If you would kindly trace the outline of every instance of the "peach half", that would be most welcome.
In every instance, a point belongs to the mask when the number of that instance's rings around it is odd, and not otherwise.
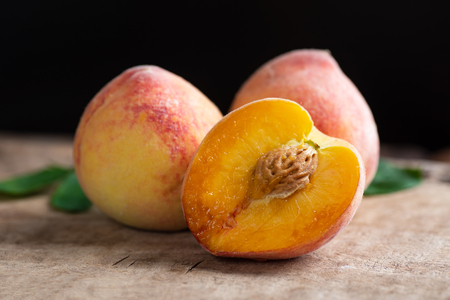
[[[336,61],[328,51],[312,49],[307,49],[288,52],[269,61],[256,70],[242,86],[236,95],[231,107],[232,110],[255,100],[271,97],[278,97],[293,100],[305,108],[310,114],[316,127],[322,132],[327,135],[348,141],[359,151],[364,162],[366,170],[366,187],[370,184],[376,172],[379,158],[379,139],[376,124],[370,108],[362,95],[352,81],[345,75]]]
[[[231,112],[215,125],[203,140],[189,166],[182,186],[182,204],[188,227],[202,247],[216,256],[240,257],[258,260],[293,258],[314,251],[331,240],[350,222],[360,203],[363,193],[365,181],[365,172],[362,160],[356,149],[346,141],[324,135],[315,128],[308,112],[298,104],[292,101],[272,98],[253,102]]]
[[[92,99],[83,114],[77,129],[74,144],[74,166],[81,186],[86,195],[99,209],[112,218],[126,225],[142,229],[172,231],[186,228],[180,200],[182,180],[189,163],[198,146],[208,131],[222,118],[222,114],[214,104],[194,86],[182,78],[157,66],[136,66],[125,71],[110,82]]]

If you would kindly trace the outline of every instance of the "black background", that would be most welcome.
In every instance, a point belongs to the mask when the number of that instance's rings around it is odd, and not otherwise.
[[[144,64],[155,64],[179,75],[195,85],[226,114],[237,89],[259,66],[276,56],[293,49],[308,48],[329,49],[344,71],[353,81],[364,95],[374,114],[382,143],[414,144],[433,150],[450,145],[450,127],[448,102],[450,98],[449,52],[450,24],[447,10],[439,2],[425,1],[312,1],[260,1],[256,2],[210,1],[168,1],[161,3],[154,1],[139,2],[121,1],[19,1],[2,4],[0,24],[1,39],[0,54],[0,131],[56,133],[73,134],[83,111],[88,102],[106,83],[129,67]]]

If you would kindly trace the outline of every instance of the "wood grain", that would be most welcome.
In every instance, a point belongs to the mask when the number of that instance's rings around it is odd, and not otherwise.
[[[86,213],[70,215],[49,208],[49,193],[13,200],[2,195],[0,203],[0,299],[349,299],[450,299],[450,185],[445,179],[450,173],[449,165],[424,161],[399,161],[400,164],[416,164],[426,170],[427,180],[417,188],[383,196],[366,197],[349,226],[327,245],[312,253],[299,258],[279,261],[258,262],[249,260],[214,257],[202,249],[188,231],[170,233],[141,231],[126,227],[108,218],[95,208]],[[16,136],[0,133],[0,179],[54,163],[71,165],[71,139],[63,137]]]

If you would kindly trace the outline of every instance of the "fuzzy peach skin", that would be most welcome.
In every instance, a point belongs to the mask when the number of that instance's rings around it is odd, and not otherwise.
[[[286,53],[271,60],[259,68],[242,86],[236,95],[230,109],[233,110],[255,100],[271,97],[278,97],[292,100],[303,106],[310,114],[316,127],[322,132],[327,135],[345,140],[353,144],[362,156],[366,169],[366,187],[370,184],[376,172],[379,158],[379,139],[376,124],[369,106],[359,91],[350,79],[343,73],[338,64],[328,51],[311,49],[312,50],[296,50]]]
[[[81,186],[86,195],[99,209],[112,218],[124,224],[141,229],[154,230],[179,230],[186,227],[180,201],[181,184],[188,165],[199,144],[210,128],[222,118],[222,114],[214,104],[194,86],[182,78],[157,66],[136,66],[125,71],[106,85],[92,100],[84,111],[77,129],[73,148],[75,170]]]

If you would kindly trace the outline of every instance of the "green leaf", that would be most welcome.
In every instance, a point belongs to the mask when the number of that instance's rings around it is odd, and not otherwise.
[[[65,179],[58,187],[54,193],[51,198],[51,205],[56,209],[66,212],[82,212],[87,210],[93,205],[90,201],[85,195],[80,186],[77,178],[75,172],[71,172]]]
[[[421,183],[422,179],[422,174],[421,170],[417,169],[405,168],[401,168],[397,167],[390,163],[384,160],[380,160],[378,167],[377,172],[374,179],[364,193],[366,195],[371,195],[391,193],[397,191],[410,188],[415,186]]]
[[[0,193],[5,194],[11,196],[23,196],[31,194],[37,192],[46,188],[56,181],[61,179],[65,177],[72,169],[58,167],[56,166],[52,166],[41,170],[23,175],[17,176],[0,182]]]

